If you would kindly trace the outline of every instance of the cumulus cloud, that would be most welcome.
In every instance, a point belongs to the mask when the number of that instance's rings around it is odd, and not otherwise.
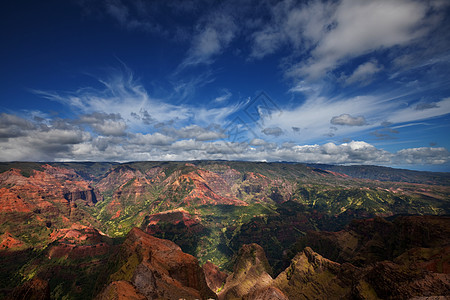
[[[399,150],[394,160],[400,163],[413,164],[447,164],[450,160],[450,152],[446,148],[440,147],[435,148],[429,147],[422,147],[418,148],[414,148]]]
[[[267,144],[267,142],[262,139],[255,138],[250,141],[249,145],[254,146],[263,146]]]
[[[174,139],[176,138],[169,136],[165,135],[158,132],[157,132],[153,134],[146,134],[138,133],[133,136],[130,140],[129,142],[131,145],[150,146],[160,146],[169,145],[176,140]]]
[[[90,140],[90,134],[82,130],[76,128],[68,129],[61,129],[44,126],[36,126],[23,131],[20,135],[6,137],[0,137],[0,151],[2,154],[2,160],[7,161],[25,160],[40,161],[53,161],[59,158],[72,157],[73,146]]]
[[[107,113],[94,112],[96,113],[81,115],[77,123],[89,125],[96,132],[102,135],[111,136],[122,136],[126,134],[127,125],[126,124],[119,113],[115,114],[114,113],[106,114]]]
[[[34,128],[34,125],[30,122],[20,117],[11,114],[1,113],[0,116],[0,138],[4,138],[17,137],[23,135],[26,131]]]
[[[200,126],[196,125],[190,125],[182,128],[176,129],[171,127],[167,127],[160,129],[165,133],[175,138],[180,139],[192,139],[198,141],[202,141],[215,140],[222,139],[226,137],[219,126],[209,126],[208,128],[204,128]]]
[[[148,125],[155,123],[156,121],[148,112],[146,109],[142,108],[141,108],[139,112],[131,112],[130,115],[132,117],[137,120],[143,121],[142,122],[143,124]]]
[[[234,142],[228,141],[219,130],[219,127],[204,128],[194,125],[176,129],[163,128],[162,132],[148,133],[129,133],[125,135],[113,135],[98,131],[96,136],[80,127],[85,124],[96,124],[92,118],[96,114],[84,115],[79,119],[84,121],[78,124],[72,120],[59,120],[57,126],[53,124],[48,125],[10,115],[2,114],[0,119],[0,123],[3,129],[12,128],[19,125],[22,131],[20,135],[10,136],[0,136],[0,150],[4,161],[22,160],[43,161],[122,161],[145,160],[182,160],[215,159],[243,160],[258,161],[287,161],[344,164],[396,164],[400,165],[411,164],[445,164],[450,162],[450,155],[447,149],[440,147],[430,147],[403,149],[394,154],[362,141],[352,141],[340,144],[331,143],[307,145],[300,145],[292,142],[279,144],[268,142],[260,138],[256,138],[246,141]],[[97,115],[107,120],[121,120],[119,115]]]
[[[336,125],[358,126],[361,126],[366,125],[366,121],[364,117],[362,116],[354,117],[348,114],[340,114],[342,115],[332,117],[330,121],[331,124]]]
[[[267,127],[269,128],[265,128],[261,131],[266,135],[279,136],[283,134],[283,130],[281,128],[277,127]]]

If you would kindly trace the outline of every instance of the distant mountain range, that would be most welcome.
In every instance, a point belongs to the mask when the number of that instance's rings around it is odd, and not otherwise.
[[[411,290],[406,283],[390,294],[371,279],[385,269],[391,275],[419,282],[421,278],[440,288],[421,290],[441,294],[449,287],[449,232],[441,228],[449,228],[450,200],[450,174],[414,171],[372,166],[336,166],[332,165],[219,161],[195,161],[191,162],[145,162],[119,163],[97,162],[63,163],[40,163],[22,162],[0,163],[0,262],[2,269],[0,276],[0,297],[18,297],[28,290],[44,297],[79,299],[118,299],[121,290],[143,299],[200,298],[240,299],[309,299],[305,282],[317,285],[326,299],[332,289],[344,298],[364,298],[367,293],[375,297],[397,299],[425,295]],[[154,251],[179,247],[180,255],[154,259],[166,260],[163,265],[150,262]],[[341,273],[351,271],[346,263],[350,264],[365,279],[348,283]],[[291,280],[300,261],[309,262],[312,273],[301,273],[299,280]],[[259,263],[264,265],[251,276],[239,272]],[[173,284],[185,287],[180,294],[169,294]],[[159,244],[147,251],[136,243]],[[248,266],[248,251],[259,258]],[[414,266],[415,274],[403,270],[404,266]],[[157,242],[151,238],[170,240],[176,244]],[[293,296],[300,287],[304,292],[300,298]],[[368,266],[390,260],[389,265]],[[142,282],[155,281],[154,286],[147,286]],[[189,260],[184,268],[181,256]],[[197,265],[207,263],[202,272]],[[412,216],[410,220],[397,215]],[[185,252],[195,257],[188,259]],[[325,275],[332,281],[323,281]]]

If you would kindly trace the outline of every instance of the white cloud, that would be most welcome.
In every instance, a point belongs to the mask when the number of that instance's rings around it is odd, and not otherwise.
[[[4,161],[22,160],[43,161],[123,161],[146,160],[177,160],[220,159],[262,161],[289,161],[342,164],[409,164],[413,165],[422,164],[446,164],[450,162],[450,155],[447,149],[429,147],[404,149],[393,154],[362,141],[355,141],[339,144],[331,143],[308,145],[301,145],[290,142],[279,145],[258,138],[247,141],[231,143],[225,139],[218,141],[214,139],[223,138],[217,127],[209,129],[194,125],[185,127],[178,130],[166,130],[166,134],[157,132],[152,134],[135,133],[124,136],[102,135],[94,136],[69,122],[59,121],[59,128],[46,126],[41,123],[27,123],[25,119],[4,116],[6,120],[11,120],[10,125],[2,125],[11,127],[21,124],[23,128],[22,134],[14,137],[0,137],[0,150]],[[85,116],[85,122],[89,121],[90,116]]]
[[[26,131],[34,128],[34,126],[31,122],[24,119],[15,115],[3,113],[0,113],[0,138],[18,137],[19,136],[24,135]]]
[[[94,113],[80,116],[79,120],[75,121],[75,123],[83,124],[87,124],[92,128],[98,133],[102,135],[113,136],[122,136],[126,134],[127,125],[122,118],[120,114],[113,114],[115,113],[108,114],[96,112]]]
[[[330,120],[334,117],[341,115],[358,116],[364,115],[367,119],[367,123],[360,126],[341,126],[334,134],[338,136],[347,136],[365,129],[375,127],[374,123],[378,118],[382,118],[387,111],[394,108],[395,104],[386,102],[379,98],[371,96],[362,96],[344,99],[337,99],[312,96],[300,105],[283,109],[281,113],[274,113],[263,120],[266,127],[273,128],[278,127],[282,129],[285,134],[283,137],[294,140],[301,143],[308,143],[323,140],[323,135],[329,134],[330,130]],[[297,130],[292,130],[293,126]],[[357,118],[356,121],[361,122]]]
[[[263,146],[267,144],[267,142],[262,139],[255,138],[250,141],[249,145],[254,146]]]
[[[95,120],[91,121],[93,128],[103,134],[107,133],[115,135],[124,134],[124,129],[129,129],[132,131],[148,130],[148,126],[154,123],[166,124],[171,123],[174,125],[184,126],[193,122],[202,125],[207,126],[212,123],[223,123],[226,118],[246,103],[220,107],[202,107],[200,108],[184,104],[177,105],[171,104],[164,100],[151,97],[145,88],[135,79],[129,69],[127,72],[116,72],[107,80],[99,79],[99,81],[104,87],[99,89],[89,88],[82,88],[74,92],[61,93],[44,91],[35,91],[35,93],[51,100],[57,101],[73,109],[77,112],[87,115],[93,115]],[[130,118],[123,120],[112,119],[108,122],[112,127],[110,130],[104,126],[105,119],[95,117],[101,115],[117,115]]]
[[[177,139],[192,139],[198,141],[202,141],[215,140],[222,139],[226,137],[223,133],[219,126],[211,126],[208,128],[204,128],[200,126],[196,125],[190,125],[180,129],[176,129],[171,127],[166,127],[161,129],[164,133]]]
[[[230,14],[229,13],[219,10],[210,14],[204,24],[198,25],[197,32],[192,39],[192,43],[187,56],[180,66],[183,68],[194,65],[203,64],[210,64],[215,56],[219,54],[228,46],[235,36],[238,28]]]
[[[213,101],[213,102],[220,103],[226,102],[227,100],[231,98],[232,94],[230,91],[226,90],[224,90],[224,94],[220,96],[215,98]]]
[[[252,43],[250,57],[259,59],[283,49],[289,49],[291,53],[288,62],[284,64],[286,74],[295,78],[317,79],[354,58],[379,50],[407,46],[424,37],[426,33],[439,23],[437,17],[441,8],[436,7],[436,1],[426,2],[411,0],[376,0],[363,1],[355,0],[298,2],[285,0],[269,7],[271,20],[251,33],[251,39]],[[354,71],[354,75],[350,75],[348,83],[366,80],[382,68],[376,64],[367,62]]]
[[[158,133],[150,134],[145,134],[139,133],[135,134],[133,138],[130,140],[130,144],[140,145],[145,146],[158,146],[169,145],[176,140],[175,139],[175,138],[162,134],[157,132]]]
[[[359,126],[362,126],[367,124],[365,118],[362,116],[354,117],[348,114],[340,114],[342,115],[332,117],[330,121],[331,124],[336,125]]]
[[[303,51],[313,46],[320,40],[324,33],[334,10],[334,4],[321,1],[314,1],[298,5],[293,1],[282,1],[270,8],[272,20],[264,27],[256,31],[252,35],[252,47],[250,56],[258,59],[275,52],[285,45],[289,45],[296,51],[298,50]]]
[[[447,164],[450,160],[450,152],[446,149],[442,147],[433,148],[431,147],[422,147],[418,148],[414,148],[399,150],[395,158],[399,163],[413,164],[417,164],[421,165],[426,164]]]
[[[369,61],[367,62],[362,64],[357,67],[351,75],[347,78],[346,79],[346,83],[351,84],[351,83],[360,82],[370,81],[373,75],[383,70],[383,67],[378,65],[379,64],[375,61]]]
[[[2,154],[2,160],[7,161],[15,161],[19,160],[32,161],[52,161],[60,157],[64,157],[71,156],[74,145],[82,143],[90,139],[89,133],[83,131],[75,128],[71,130],[47,128],[45,127],[36,127],[25,132],[20,136],[5,139],[0,137],[0,151]]]
[[[293,75],[299,75],[317,78],[326,72],[334,69],[348,59],[380,49],[405,45],[424,35],[428,28],[421,26],[428,9],[427,4],[416,1],[399,0],[393,1],[388,0],[370,1],[344,0],[337,5],[333,18],[332,27],[326,32],[317,45],[311,52],[310,60],[306,63],[301,63],[293,67],[290,72]]]
[[[398,109],[385,116],[387,116],[386,120],[393,123],[399,123],[416,121],[423,120],[445,115],[450,113],[450,97],[433,103],[433,105],[427,106],[427,109],[417,109],[417,105],[421,104],[410,105],[406,107]]]
[[[333,140],[361,134],[365,131],[377,128],[382,123],[387,121],[392,125],[408,122],[413,122],[442,116],[450,114],[450,97],[435,102],[425,109],[417,110],[417,103],[406,104],[397,100],[405,95],[391,92],[374,96],[360,96],[348,98],[342,97],[328,98],[312,93],[299,105],[283,108],[281,112],[273,113],[263,119],[261,123],[267,128],[280,128],[284,134],[280,137],[281,141],[292,140],[302,143],[314,143],[323,140],[323,136],[333,137]],[[348,125],[335,128],[330,133],[330,120],[332,125]]]

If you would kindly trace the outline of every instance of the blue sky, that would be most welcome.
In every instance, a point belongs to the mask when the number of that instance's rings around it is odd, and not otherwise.
[[[372,164],[423,170],[450,171],[450,145],[450,2],[443,0],[417,1],[410,0],[272,1],[134,1],[118,0],[28,1],[4,1],[0,4],[2,45],[0,49],[0,161],[112,161],[213,159],[310,162],[342,164]]]

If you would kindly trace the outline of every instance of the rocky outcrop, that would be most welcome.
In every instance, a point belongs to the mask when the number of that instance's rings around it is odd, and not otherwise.
[[[191,190],[183,200],[184,204],[188,206],[193,204],[200,205],[231,205],[246,206],[247,203],[235,197],[231,192],[231,188],[227,182],[221,177],[215,173],[199,169],[196,170],[196,171],[181,175],[172,185],[173,188],[177,188],[188,183],[192,186]]]
[[[225,272],[220,271],[220,269],[210,261],[207,261],[202,267],[205,274],[206,281],[208,285],[209,288],[213,291],[217,293],[223,288],[226,280],[228,276]]]
[[[75,201],[80,200],[86,205],[92,206],[97,202],[102,200],[102,196],[94,189],[82,178],[76,175],[73,170],[69,170],[62,168],[57,168],[47,165],[43,165],[41,170],[34,170],[25,172],[14,168],[0,174],[0,213],[28,213],[41,214],[64,215],[68,217],[75,211],[76,206]]]
[[[229,275],[223,288],[218,295],[220,299],[226,300],[231,299],[241,299],[247,295],[270,286],[273,280],[270,274],[271,273],[271,269],[266,257],[263,249],[258,244],[249,244],[242,246],[238,253],[232,274]]]
[[[170,241],[156,238],[145,233],[138,228],[134,228],[129,233],[120,250],[120,259],[117,263],[118,269],[109,277],[110,282],[121,281],[126,281],[135,287],[136,291],[144,296],[148,299],[206,299],[211,298],[215,299],[216,295],[211,291],[207,285],[203,271],[199,265],[197,259],[192,256],[181,251],[180,247]],[[116,289],[119,289],[120,285],[116,284]]]
[[[31,212],[32,206],[28,203],[26,202],[16,193],[7,188],[0,188],[0,213],[10,213],[12,212],[27,213]]]
[[[96,192],[91,187],[90,189],[84,190],[77,190],[64,192],[64,197],[67,201],[72,202],[76,201],[77,200],[82,200],[86,201],[88,205],[93,205],[98,202],[97,201],[97,197]]]
[[[358,180],[334,173],[295,164],[228,162],[212,162],[141,162],[121,164],[85,163],[0,163],[0,250],[5,258],[1,263],[3,274],[0,294],[9,292],[20,283],[35,276],[50,281],[56,296],[71,298],[98,292],[102,288],[114,297],[181,297],[186,298],[215,296],[206,288],[207,284],[227,298],[292,298],[297,288],[301,289],[304,297],[319,295],[330,296],[330,292],[359,299],[375,297],[400,298],[445,293],[450,266],[448,257],[450,234],[449,217],[413,216],[387,220],[372,216],[402,213],[422,213],[445,214],[449,212],[449,185],[390,183]],[[107,258],[121,246],[115,244],[135,226],[158,237],[176,241],[182,250],[203,259],[211,258],[223,267],[228,265],[230,257],[246,243],[257,243],[263,247],[276,274],[284,270],[284,278],[272,280],[270,270],[257,246],[243,247],[235,271],[222,287],[224,275],[209,263],[203,267],[208,279],[205,285],[198,265],[173,246],[133,231],[116,257]],[[296,247],[292,247],[307,231],[320,229],[333,230],[341,229],[356,217],[373,217],[368,220],[356,220],[340,232],[324,232],[310,231]],[[93,228],[100,229],[118,238],[114,242]],[[103,277],[94,292],[94,280],[100,272]],[[396,290],[390,291],[385,287],[390,285]],[[99,204],[105,196],[107,203]]]
[[[197,234],[202,232],[205,228],[201,225],[201,221],[199,217],[195,215],[191,215],[190,213],[183,209],[175,209],[177,210],[172,210],[154,214],[145,217],[145,230],[148,234],[153,235],[160,233],[162,230],[159,225],[163,225],[168,224],[174,225],[185,228],[189,231]]]
[[[351,286],[342,280],[340,275],[341,269],[341,265],[324,258],[315,252],[310,248],[305,248],[302,252],[296,255],[291,264],[286,270],[278,275],[273,284],[282,291],[291,299],[307,299],[316,298],[319,294],[321,299],[337,299],[348,298],[351,292]]]
[[[50,259],[55,258],[77,259],[90,258],[107,254],[110,252],[112,245],[112,239],[93,228],[92,228],[78,224],[73,224],[70,228],[66,229],[56,230],[51,234],[51,238],[53,241],[48,247],[46,256]]]
[[[219,299],[293,299],[297,300],[305,299],[406,299],[435,296],[440,297],[448,297],[450,293],[450,274],[430,272],[426,270],[418,269],[413,266],[400,264],[389,261],[384,261],[362,268],[356,267],[349,263],[339,264],[323,257],[308,247],[294,257],[290,266],[273,280],[267,273],[263,262],[265,257],[263,252],[257,244],[243,246],[237,258],[234,268],[234,273],[229,276],[223,289],[219,294]]]

